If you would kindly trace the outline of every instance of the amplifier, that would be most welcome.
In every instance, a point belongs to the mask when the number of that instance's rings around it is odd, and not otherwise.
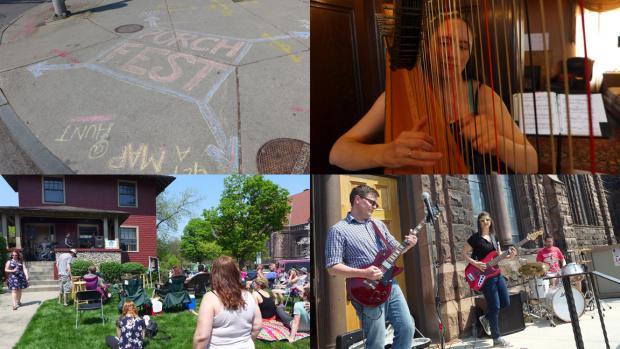
[[[525,329],[525,323],[523,313],[523,301],[520,293],[510,294],[510,304],[507,308],[500,309],[499,316],[499,325],[500,335],[506,335],[521,331]],[[477,327],[477,334],[484,334],[484,331],[478,319],[481,316],[486,313],[487,305],[484,297],[479,297],[475,299],[476,315],[475,323]]]

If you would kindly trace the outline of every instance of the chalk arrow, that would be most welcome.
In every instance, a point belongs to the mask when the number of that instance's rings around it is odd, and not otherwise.
[[[33,75],[36,78],[40,77],[45,71],[60,70],[67,70],[79,67],[82,64],[50,64],[46,62],[48,61],[45,61],[32,65],[27,68]]]
[[[157,27],[157,21],[161,20],[160,19],[159,17],[154,16],[150,16],[144,19],[144,21],[148,23],[150,28]]]

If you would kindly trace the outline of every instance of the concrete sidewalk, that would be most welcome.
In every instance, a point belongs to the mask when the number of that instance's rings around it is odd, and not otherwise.
[[[546,320],[537,320],[533,323],[526,323],[526,330],[505,336],[515,349],[534,349],[538,348],[553,349],[557,348],[564,349],[576,348],[576,344],[571,323],[564,323],[556,319],[557,327],[551,327]],[[606,348],[597,308],[593,311],[586,311],[579,319],[579,323],[585,348],[590,349]],[[610,348],[615,349],[620,349],[620,333],[617,326],[620,322],[620,299],[601,300],[605,308],[604,315],[604,320]],[[492,340],[486,336],[476,341],[472,338],[453,342],[445,346],[446,348],[459,349],[492,348]]]
[[[13,312],[12,307],[12,300],[10,291],[5,290],[5,293],[0,295],[0,328],[0,349],[10,349],[18,342],[25,330],[30,320],[36,312],[42,302],[46,300],[58,297],[58,292],[37,292],[23,293],[22,298],[22,306]]]
[[[0,43],[0,88],[7,102],[0,106],[0,119],[23,150],[42,171],[89,173],[256,173],[259,148],[272,139],[287,138],[309,142],[309,0],[101,0],[68,0],[67,7],[74,14],[67,19],[52,21],[53,10],[50,3],[40,5],[26,12],[3,32]],[[290,146],[293,162],[306,161],[310,149]],[[300,171],[304,164],[295,163],[290,166],[290,172]],[[6,173],[0,163],[0,173]]]

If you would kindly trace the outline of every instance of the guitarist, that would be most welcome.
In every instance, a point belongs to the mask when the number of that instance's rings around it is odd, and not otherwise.
[[[378,252],[386,248],[392,249],[399,245],[397,241],[389,232],[384,223],[371,217],[374,210],[378,207],[377,200],[379,195],[376,190],[366,185],[361,185],[354,188],[350,194],[351,210],[344,219],[335,224],[329,229],[326,245],[326,267],[330,275],[348,278],[365,278],[371,280],[380,280],[383,276],[381,270],[375,266],[365,267],[373,262]],[[365,307],[352,300],[353,305],[361,322],[366,340],[366,349],[383,349],[386,335],[385,326],[385,321],[389,320],[394,327],[395,335],[393,345],[393,349],[411,349],[415,330],[415,325],[402,291],[394,280],[389,300],[385,303],[377,307]],[[413,235],[408,235],[405,240],[407,244],[406,252],[417,243],[417,237]],[[385,246],[385,241],[391,246]],[[383,235],[382,239],[379,234]]]
[[[500,274],[487,280],[481,290],[486,300],[487,306],[487,314],[479,318],[485,332],[493,338],[493,347],[513,347],[507,340],[500,336],[499,327],[499,310],[510,305],[510,300],[508,291],[504,277]],[[486,257],[489,253],[497,249],[497,253],[501,253],[500,247],[495,240],[495,234],[491,218],[489,213],[483,211],[478,216],[478,232],[471,235],[465,244],[462,253],[463,258],[482,271],[486,270],[487,265],[480,261]],[[508,259],[516,256],[516,249],[510,246]]]

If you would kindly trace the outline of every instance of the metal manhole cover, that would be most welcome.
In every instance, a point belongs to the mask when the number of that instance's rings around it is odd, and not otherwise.
[[[115,32],[120,33],[134,33],[139,31],[143,29],[145,27],[144,26],[137,24],[126,24],[128,25],[123,25],[118,27],[114,29]]]
[[[285,138],[279,138],[269,141],[262,145],[257,154],[257,162],[258,172],[262,174],[306,174],[310,173],[310,144],[301,140]]]

